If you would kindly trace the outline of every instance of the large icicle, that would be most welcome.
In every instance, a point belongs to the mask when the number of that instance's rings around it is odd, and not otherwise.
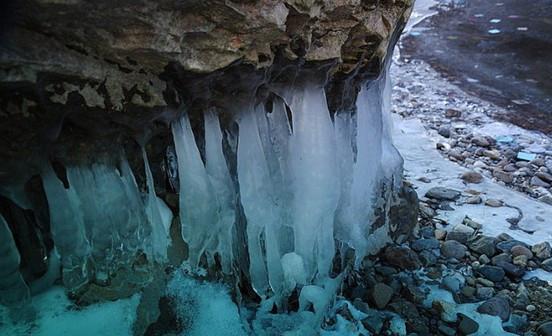
[[[215,246],[213,252],[218,252],[221,258],[223,271],[230,274],[233,257],[232,237],[235,218],[235,212],[236,196],[234,187],[223,152],[223,136],[218,117],[214,109],[210,109],[205,115],[204,125],[205,133],[206,170],[213,189],[217,207],[217,215],[212,234],[216,236]]]
[[[216,205],[214,201],[214,193],[194,137],[194,136],[187,114],[172,125],[172,130],[177,154],[180,189],[180,218],[181,222],[183,239],[187,242],[189,250],[189,259],[193,267],[198,267],[202,255],[215,237],[212,233],[213,228],[216,222]]]
[[[334,213],[336,209],[339,196],[339,182],[336,158],[336,146],[333,126],[329,112],[322,83],[307,83],[303,86],[296,88],[291,105],[293,128],[293,133],[289,145],[289,164],[293,196],[292,211],[292,218],[295,235],[295,252],[303,257],[310,279],[317,273],[320,279],[324,279],[328,274],[335,251],[334,244]]]
[[[148,220],[151,227],[151,235],[150,242],[153,259],[159,262],[164,262],[167,258],[167,248],[169,244],[169,231],[172,220],[172,212],[163,201],[156,196],[153,178],[146,151],[142,147],[142,153],[146,177],[146,182],[148,190],[145,201],[145,209]]]
[[[58,178],[49,163],[45,168],[42,174],[43,183],[49,206],[50,219],[50,223],[53,239],[57,250],[61,258],[64,285],[70,290],[74,290],[85,284],[88,280],[88,274],[87,259],[90,254],[90,246],[85,229],[82,212],[80,209],[80,200],[73,189],[65,189],[62,182]]]
[[[259,130],[256,113],[263,112],[254,110],[252,106],[247,106],[241,115],[239,121],[238,163],[237,168],[241,199],[247,221],[247,233],[250,262],[250,275],[253,286],[259,295],[264,296],[270,284],[274,292],[279,293],[282,285],[283,273],[280,260],[281,256],[277,234],[281,225],[282,216],[271,193],[274,189]]]
[[[0,304],[18,309],[24,307],[30,300],[30,291],[19,270],[20,262],[20,255],[17,248],[12,234],[4,217],[0,213]]]

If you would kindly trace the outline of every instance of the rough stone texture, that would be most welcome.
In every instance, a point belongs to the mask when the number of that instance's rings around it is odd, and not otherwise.
[[[455,240],[447,240],[442,244],[441,248],[441,252],[445,257],[450,258],[454,258],[459,259],[464,257],[466,253],[467,249],[464,245]]]
[[[419,259],[416,253],[409,248],[405,247],[393,246],[389,246],[384,252],[384,257],[388,263],[394,266],[398,267],[402,269],[412,270],[420,268],[421,264]]]
[[[324,67],[321,72],[329,75],[327,89],[330,105],[334,108],[355,103],[358,82],[379,75],[388,49],[402,28],[411,11],[412,1],[296,0],[176,1],[172,0],[146,1],[25,0],[2,4],[3,17],[0,50],[0,137],[1,159],[15,157],[33,159],[35,152],[47,153],[54,144],[71,142],[75,147],[73,153],[83,149],[76,144],[104,140],[105,144],[98,152],[105,151],[113,141],[119,141],[122,134],[135,137],[147,132],[153,121],[170,119],[175,110],[191,98],[186,94],[193,88],[211,95],[225,88],[224,79],[232,83],[253,83],[258,86],[271,77],[280,75],[285,67],[293,63],[290,76],[300,68]],[[237,69],[232,73],[227,72],[231,68]]]

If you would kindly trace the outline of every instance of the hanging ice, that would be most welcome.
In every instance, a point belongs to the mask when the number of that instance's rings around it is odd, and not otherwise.
[[[61,257],[62,270],[63,274],[62,278],[65,285],[70,291],[78,288],[87,282],[88,273],[87,260],[90,253],[90,246],[85,229],[82,214],[80,210],[80,200],[73,189],[65,189],[62,182],[58,179],[50,165],[47,165],[42,175],[43,183],[48,200],[50,216],[50,223],[53,239],[57,250]]]
[[[323,82],[301,77],[289,88],[276,90],[259,101],[253,99],[234,99],[239,105],[228,110],[238,127],[222,127],[232,140],[237,137],[237,147],[230,146],[224,151],[221,126],[213,109],[206,110],[204,128],[205,132],[204,163],[187,115],[172,125],[179,170],[182,232],[190,247],[191,264],[197,265],[203,254],[209,259],[215,251],[220,253],[222,259],[233,260],[231,245],[237,247],[235,218],[241,205],[246,223],[242,233],[246,238],[246,251],[249,262],[248,275],[255,291],[262,297],[274,296],[277,306],[285,303],[279,299],[289,295],[296,285],[313,285],[312,291],[324,290],[336,252],[335,243],[354,249],[358,263],[365,255],[375,252],[389,240],[390,226],[388,215],[402,162],[390,139],[389,108],[389,85],[386,75],[361,87],[355,111],[337,111],[332,117],[327,105]],[[235,163],[234,181],[230,175],[229,162]],[[225,242],[226,250],[220,247],[220,242]],[[227,162],[226,157],[236,158]]]
[[[50,218],[54,242],[61,259],[64,285],[71,290],[75,290],[88,282],[92,276],[99,280],[106,280],[110,273],[117,270],[119,266],[130,263],[139,251],[143,251],[154,260],[160,262],[165,261],[168,244],[168,228],[172,219],[172,212],[155,194],[153,179],[145,151],[143,155],[148,191],[144,196],[139,190],[132,172],[126,159],[122,158],[118,168],[109,164],[93,164],[89,166],[67,166],[67,181],[69,185],[66,189],[50,165],[45,165],[42,175],[44,187],[50,211]]]
[[[173,216],[171,211],[163,201],[156,196],[153,178],[146,151],[142,147],[142,153],[144,164],[148,191],[146,195],[145,204],[146,215],[151,227],[151,253],[154,259],[159,262],[165,261],[167,257],[167,248],[169,244],[169,231]]]
[[[189,259],[194,267],[198,266],[203,253],[207,252],[209,265],[214,262],[214,256],[218,252],[221,258],[224,271],[229,273],[232,260],[232,230],[235,218],[234,210],[235,206],[235,193],[222,148],[222,133],[217,116],[213,110],[205,114],[205,133],[206,165],[203,162],[198,148],[187,116],[183,117],[180,121],[173,124],[172,128],[178,162],[180,190],[180,214],[183,238],[189,245]]]

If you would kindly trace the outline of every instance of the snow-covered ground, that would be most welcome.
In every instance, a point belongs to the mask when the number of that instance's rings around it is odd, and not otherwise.
[[[0,336],[24,336],[28,335],[39,336],[102,336],[114,335],[121,336],[132,335],[132,325],[136,315],[136,310],[141,296],[137,295],[127,299],[91,305],[86,307],[77,307],[69,300],[62,287],[53,287],[47,291],[32,298],[32,303],[36,316],[32,323],[22,322],[16,323],[12,322],[6,309],[0,305]]]

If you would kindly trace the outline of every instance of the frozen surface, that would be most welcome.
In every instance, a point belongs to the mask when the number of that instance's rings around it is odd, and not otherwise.
[[[33,304],[36,310],[36,317],[32,323],[21,322],[14,324],[9,318],[5,308],[0,305],[0,335],[7,336],[24,336],[28,335],[39,336],[90,336],[107,335],[128,336],[132,335],[132,325],[136,317],[136,310],[140,297],[136,295],[128,299],[92,305],[75,310],[67,297],[62,287],[53,287],[45,293],[33,297]]]
[[[450,161],[444,159],[437,151],[435,145],[437,141],[437,136],[426,132],[420,121],[416,119],[404,119],[396,117],[396,130],[394,136],[398,148],[401,152],[405,160],[404,166],[406,175],[417,188],[418,195],[422,196],[431,188],[435,186],[447,187],[461,191],[472,189],[479,191],[483,199],[491,198],[503,200],[506,206],[496,208],[483,205],[461,204],[451,204],[455,211],[438,211],[438,217],[450,223],[446,228],[451,228],[461,223],[466,215],[475,221],[483,224],[482,233],[492,236],[496,236],[504,231],[516,239],[533,244],[552,239],[552,206],[531,199],[522,194],[499,185],[485,178],[482,183],[465,185],[459,176],[468,170]],[[519,216],[516,207],[522,210],[523,216],[518,225],[522,230],[512,230],[506,219]],[[424,183],[416,179],[423,176],[430,178],[432,183]]]
[[[224,285],[220,284],[205,282],[201,282],[188,277],[179,271],[170,282],[168,286],[168,294],[174,297],[177,303],[177,313],[186,327],[180,335],[193,336],[246,336],[247,334],[238,311],[237,307],[232,300],[227,289]]]

